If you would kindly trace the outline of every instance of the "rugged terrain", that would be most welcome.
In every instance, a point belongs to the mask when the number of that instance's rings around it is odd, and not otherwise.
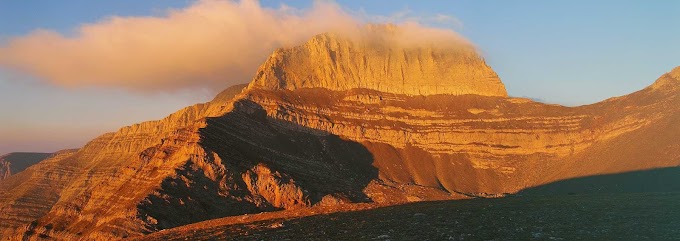
[[[157,232],[133,240],[358,240],[667,240],[676,240],[680,235],[680,208],[675,204],[680,196],[680,166],[615,174],[599,175],[564,180],[523,190],[517,194],[495,199],[484,199],[426,202],[385,207],[373,204],[361,204],[341,205],[330,208],[317,207],[223,218],[206,221]]]
[[[488,199],[424,202],[363,210],[352,210],[347,212],[323,213],[302,217],[289,216],[273,217],[263,220],[233,220],[225,219],[208,221],[159,232],[133,240],[163,241],[182,240],[385,240],[656,240],[676,240],[680,235],[680,210],[676,204],[680,193],[618,193],[620,194],[557,195],[530,197],[509,197],[498,199]]]
[[[12,175],[22,171],[28,167],[37,163],[49,157],[53,153],[42,153],[20,152],[15,152],[0,156],[0,181],[5,179]]]
[[[298,47],[278,50],[261,66],[250,85],[230,87],[209,102],[187,107],[161,120],[141,123],[96,138],[79,150],[60,153],[0,182],[0,235],[5,239],[29,239],[88,240],[132,237],[206,220],[265,211],[292,210],[309,207],[332,210],[348,203],[370,203],[381,206],[417,201],[499,196],[570,178],[677,166],[680,162],[680,143],[675,139],[680,133],[680,67],[662,76],[653,85],[638,92],[591,105],[575,107],[542,104],[526,99],[509,97],[497,76],[470,45],[463,43],[441,46],[430,43],[402,44],[403,29],[371,27],[370,38],[323,34]]]

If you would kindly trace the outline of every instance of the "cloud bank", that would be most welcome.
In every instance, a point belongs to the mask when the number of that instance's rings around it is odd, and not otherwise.
[[[333,2],[317,1],[310,9],[297,9],[283,5],[276,9],[262,7],[256,0],[227,1],[221,0],[201,0],[186,8],[170,10],[162,17],[110,17],[97,23],[79,26],[74,36],[66,36],[51,30],[37,30],[28,35],[9,39],[0,49],[0,66],[34,75],[40,79],[55,85],[69,87],[92,86],[121,88],[141,92],[173,91],[183,89],[208,89],[216,92],[230,85],[249,82],[257,68],[275,48],[300,44],[318,33],[333,31],[356,31],[363,22],[363,17],[349,13]],[[424,37],[429,33],[435,36],[459,36],[450,30],[427,28],[413,21],[412,16],[406,25]]]

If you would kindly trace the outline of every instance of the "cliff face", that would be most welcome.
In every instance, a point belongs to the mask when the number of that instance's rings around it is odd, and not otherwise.
[[[484,61],[471,45],[451,39],[445,42],[413,42],[412,38],[428,38],[424,36],[415,36],[406,30],[392,28],[388,27],[375,27],[368,33],[362,32],[352,37],[345,37],[330,33],[316,36],[302,46],[275,51],[259,70],[251,86],[275,90],[279,89],[320,88],[337,91],[344,91],[357,88],[368,89],[388,93],[410,95],[434,95],[438,94],[459,95],[508,96],[505,88],[496,74]]]
[[[515,192],[525,188],[552,181],[579,176],[673,166],[680,162],[677,158],[680,150],[673,149],[674,141],[662,137],[668,136],[676,130],[667,126],[680,114],[672,106],[680,100],[677,93],[662,93],[651,90],[646,90],[618,99],[594,105],[573,108],[537,103],[524,99],[472,96],[440,96],[414,97],[364,90],[341,92],[302,89],[289,92],[266,91],[258,90],[249,92],[248,97],[265,109],[268,116],[333,134],[361,143],[372,154],[374,167],[378,168],[380,179],[400,183],[412,183],[422,186],[440,188],[448,192],[479,195]],[[623,140],[622,145],[613,150],[598,149]],[[631,138],[643,138],[645,143],[631,142]],[[582,160],[590,160],[586,165]]]
[[[506,97],[505,89],[491,69],[468,47],[437,48],[395,44],[389,29],[370,41],[363,42],[330,34],[319,35],[303,46],[276,51],[261,68],[249,87],[240,86],[228,89],[210,102],[187,107],[163,119],[134,125],[100,136],[79,150],[52,157],[0,183],[0,236],[10,239],[110,239],[133,236],[214,218],[266,211],[359,202],[393,203],[509,193],[548,182],[572,177],[678,165],[680,152],[676,138],[680,131],[675,124],[680,118],[680,96],[675,89],[677,70],[663,76],[654,85],[642,91],[593,105],[571,108]]]

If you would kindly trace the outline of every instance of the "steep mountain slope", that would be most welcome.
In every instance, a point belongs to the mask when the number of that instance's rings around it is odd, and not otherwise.
[[[118,190],[125,190],[143,192],[151,188],[153,182],[160,183],[166,173],[174,171],[173,163],[165,165],[161,163],[148,163],[150,156],[145,156],[143,150],[161,144],[165,139],[180,138],[183,129],[193,127],[195,120],[214,112],[221,112],[221,104],[227,102],[243,89],[245,85],[232,87],[222,92],[209,104],[199,104],[185,108],[161,120],[142,123],[120,129],[118,132],[105,134],[90,142],[78,151],[56,155],[0,183],[0,209],[3,213],[0,217],[0,224],[4,229],[3,237],[9,237],[12,229],[21,225],[25,225],[38,218],[52,219],[52,217],[85,219],[94,224],[104,215],[115,221],[119,215],[126,215],[126,209],[134,209],[134,204],[114,199],[128,199],[136,193],[126,194]],[[86,214],[80,211],[87,205],[112,206],[115,213],[98,213]],[[165,173],[158,174],[158,167],[164,168]],[[155,176],[148,173],[148,169],[153,169]],[[120,207],[116,205],[117,201],[122,205],[133,205]],[[127,189],[120,189],[122,185],[127,185]],[[25,235],[18,230],[18,236]],[[153,151],[144,152],[153,155]],[[142,225],[137,225],[136,228],[140,229]],[[31,229],[30,225],[23,229]],[[104,231],[110,237],[109,231]]]
[[[583,150],[560,160],[559,165],[548,175],[544,176],[542,183],[574,177],[586,176],[600,174],[618,173],[659,168],[680,166],[680,142],[677,137],[680,133],[680,83],[680,66],[661,76],[654,84],[640,91],[625,96],[613,98],[596,104],[577,108],[583,112],[602,113],[596,121],[601,122],[613,120],[639,127],[634,130],[625,132],[620,135],[614,136],[606,141],[597,141]]]
[[[344,37],[333,34],[319,35],[300,47],[278,50],[261,67],[248,87],[238,86],[226,90],[210,102],[187,107],[159,121],[144,122],[100,136],[79,150],[50,158],[0,183],[0,227],[4,239],[109,239],[133,236],[214,218],[266,211],[357,202],[394,203],[510,193],[548,182],[576,176],[679,165],[676,137],[680,129],[671,126],[679,115],[678,69],[662,77],[651,87],[631,95],[592,105],[573,108],[537,103],[526,99],[508,98],[498,77],[468,45],[393,45],[406,33],[388,27],[384,29],[372,27],[368,38]],[[631,138],[646,138],[639,156],[627,156],[638,148],[628,142]],[[629,149],[609,151],[609,147]]]
[[[15,152],[0,156],[0,181],[7,178],[12,175],[22,171],[28,167],[41,161],[53,154],[49,153],[39,153],[19,152]]]

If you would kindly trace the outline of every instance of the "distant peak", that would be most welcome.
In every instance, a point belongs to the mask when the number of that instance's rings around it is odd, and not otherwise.
[[[381,25],[371,24],[355,32],[345,33],[325,33],[316,36],[303,45],[275,51],[260,68],[250,88],[278,89],[319,88],[342,91],[358,88],[369,89],[390,93],[410,95],[432,95],[439,94],[462,95],[468,94],[490,96],[508,96],[505,88],[495,72],[485,63],[472,44],[454,32],[413,26]]]

